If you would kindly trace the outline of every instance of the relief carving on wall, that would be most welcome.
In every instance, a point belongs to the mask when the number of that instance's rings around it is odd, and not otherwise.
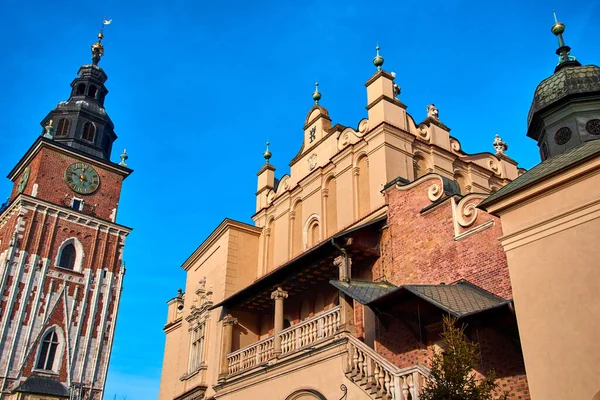
[[[426,141],[429,141],[430,139],[429,127],[425,124],[420,124],[418,128],[418,132],[421,138]]]
[[[317,156],[314,152],[308,159],[309,169],[310,171],[314,170],[317,165]]]

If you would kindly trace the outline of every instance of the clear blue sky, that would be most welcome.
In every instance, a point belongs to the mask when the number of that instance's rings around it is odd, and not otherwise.
[[[2,2],[0,32],[0,71],[3,81],[0,103],[3,143],[0,170],[7,174],[41,131],[39,121],[69,94],[69,85],[81,64],[90,62],[90,50],[104,14],[114,21],[105,31],[105,55],[100,64],[109,75],[106,106],[119,136],[112,159],[126,146],[134,173],[124,184],[118,222],[135,228],[124,249],[127,271],[105,399],[127,396],[128,400],[149,400],[157,397],[163,352],[166,303],[185,282],[180,265],[225,216],[250,223],[255,205],[256,173],[263,163],[264,142],[269,139],[278,176],[288,172],[288,162],[300,149],[304,119],[312,104],[311,96],[316,78],[333,122],[355,127],[366,114],[365,81],[375,72],[372,63],[376,41],[380,44],[386,70],[396,72],[402,100],[416,121],[424,120],[426,105],[436,103],[442,119],[467,152],[491,151],[496,131],[509,145],[508,154],[527,169],[538,162],[537,146],[525,136],[527,114],[535,86],[554,71],[557,41],[550,31],[553,8],[567,27],[564,38],[582,64],[600,64],[598,45],[600,3],[596,1],[507,1],[500,3],[473,1],[379,1],[374,9],[369,1],[240,1],[218,2],[145,0],[88,2],[58,1]],[[9,195],[10,181],[1,181],[0,194]]]

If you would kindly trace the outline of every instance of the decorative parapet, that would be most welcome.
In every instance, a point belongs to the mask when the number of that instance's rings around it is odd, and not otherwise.
[[[491,215],[484,221],[477,221],[480,213],[485,213],[477,208],[477,205],[488,196],[484,194],[470,194],[458,200],[455,198],[452,199],[452,210],[454,229],[455,234],[454,239],[458,241],[490,227],[494,225],[494,220]]]

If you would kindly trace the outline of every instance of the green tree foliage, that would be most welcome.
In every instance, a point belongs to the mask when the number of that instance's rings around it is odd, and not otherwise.
[[[494,371],[489,371],[483,379],[476,379],[472,370],[478,366],[479,352],[478,345],[468,340],[464,333],[464,325],[459,328],[455,326],[456,319],[444,316],[442,338],[446,347],[444,352],[436,352],[432,358],[431,373],[427,385],[420,397],[425,400],[491,400],[495,398],[506,400],[509,393],[505,392],[496,397],[494,393],[498,387]]]

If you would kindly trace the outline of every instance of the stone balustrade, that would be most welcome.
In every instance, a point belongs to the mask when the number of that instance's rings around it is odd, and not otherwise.
[[[228,373],[231,375],[243,370],[251,368],[262,364],[270,359],[273,354],[273,347],[274,339],[272,336],[267,338],[239,350],[231,353],[227,356],[228,366]]]
[[[282,355],[296,351],[316,342],[326,338],[331,337],[337,332],[340,326],[340,307],[337,306],[291,327],[281,331],[280,336],[281,337]],[[271,336],[227,355],[228,374],[231,375],[254,367],[265,363],[274,356],[274,337]]]
[[[284,354],[298,350],[313,343],[324,338],[332,336],[338,331],[340,324],[340,307],[338,306],[331,309],[284,330],[280,334],[282,341],[282,354]]]
[[[427,369],[419,365],[401,369],[395,366],[358,339],[348,336],[348,357],[347,376],[362,387],[375,398],[379,398],[395,400],[418,400],[420,391],[425,383],[428,375]]]

